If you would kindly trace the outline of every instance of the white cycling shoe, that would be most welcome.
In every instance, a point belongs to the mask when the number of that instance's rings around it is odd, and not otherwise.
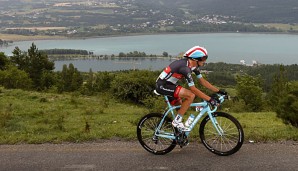
[[[172,122],[172,126],[180,130],[181,131],[185,131],[186,132],[191,130],[183,125],[185,124],[181,123],[183,122],[178,122],[174,119]]]

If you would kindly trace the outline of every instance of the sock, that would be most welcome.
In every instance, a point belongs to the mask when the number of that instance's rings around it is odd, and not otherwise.
[[[182,115],[178,114],[177,115],[175,118],[175,121],[178,122],[182,122]]]

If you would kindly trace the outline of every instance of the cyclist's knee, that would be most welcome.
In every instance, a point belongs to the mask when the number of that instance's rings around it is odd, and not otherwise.
[[[188,100],[189,100],[193,101],[195,98],[195,94],[191,92],[187,93],[187,94],[185,98]]]
[[[190,90],[183,88],[182,88],[180,92],[179,97],[185,98],[187,100],[193,101],[195,97],[195,94],[190,91]]]

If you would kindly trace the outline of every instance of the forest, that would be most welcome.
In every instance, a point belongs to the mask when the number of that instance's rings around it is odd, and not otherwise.
[[[54,62],[50,61],[47,54],[39,51],[34,42],[27,52],[22,51],[16,47],[13,52],[13,54],[9,59],[4,53],[0,53],[0,85],[8,89],[20,89],[34,91],[62,93],[70,93],[75,92],[83,95],[90,96],[101,94],[108,94],[111,98],[113,97],[126,103],[130,102],[148,107],[148,109],[161,109],[162,99],[155,96],[152,92],[155,88],[155,81],[161,71],[137,70],[132,70],[108,72],[100,72],[94,73],[91,69],[88,73],[78,71],[73,64],[64,65],[62,71],[54,72]],[[298,68],[297,64],[289,65],[266,65],[246,66],[234,64],[216,63],[211,63],[201,69],[205,70],[204,77],[210,82],[220,88],[226,88],[234,100],[227,104],[231,111],[250,111],[254,112],[267,111],[274,111],[288,123],[298,127],[297,109],[298,85]],[[209,92],[196,83],[196,86],[205,92]],[[182,85],[187,87],[185,82],[181,82]]]

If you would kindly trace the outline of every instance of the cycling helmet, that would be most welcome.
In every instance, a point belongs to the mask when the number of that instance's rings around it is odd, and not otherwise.
[[[206,60],[208,57],[207,50],[203,47],[197,46],[195,46],[193,47],[187,51],[184,55],[184,57],[190,58],[190,59],[199,61]]]

